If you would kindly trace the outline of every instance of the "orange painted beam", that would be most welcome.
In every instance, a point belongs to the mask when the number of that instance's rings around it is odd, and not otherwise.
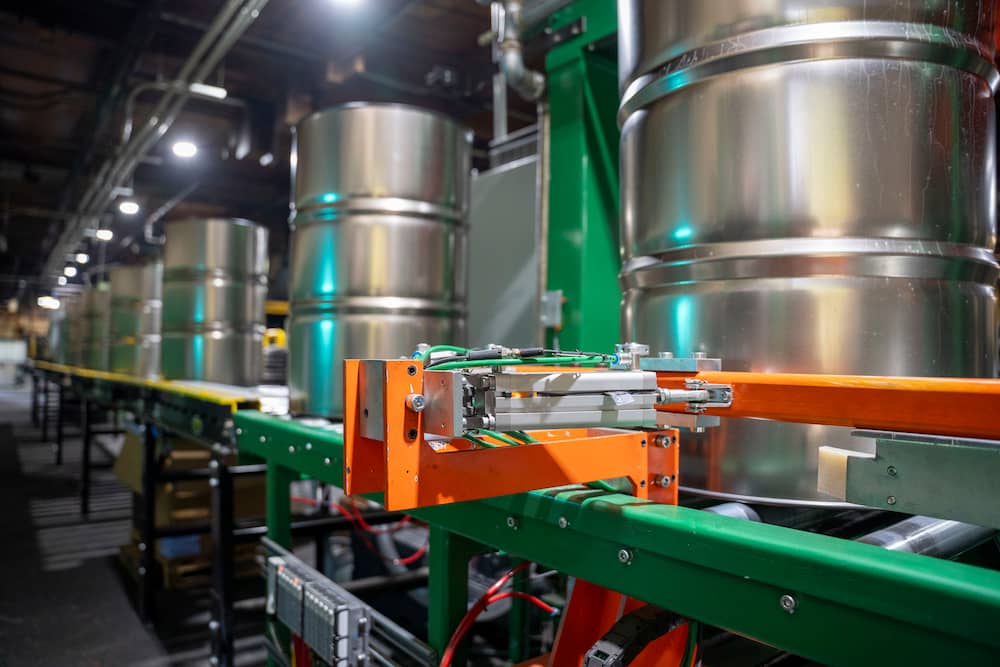
[[[730,407],[705,410],[705,414],[737,418],[756,418],[867,429],[975,438],[1000,439],[1000,380],[982,379],[930,378],[755,373],[714,371],[702,371],[694,374],[674,373],[658,373],[658,384],[665,388],[684,388],[684,379],[696,378],[708,383],[730,385],[733,389],[733,402]],[[662,411],[684,413],[683,405],[659,406]]]

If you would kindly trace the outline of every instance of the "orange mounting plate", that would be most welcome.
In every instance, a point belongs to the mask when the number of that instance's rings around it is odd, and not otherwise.
[[[414,360],[346,360],[345,365],[345,471],[345,493],[352,494],[383,492],[385,508],[395,511],[494,497],[558,486],[619,477],[629,478],[636,496],[675,505],[677,496],[677,430],[646,432],[606,428],[555,429],[528,432],[539,443],[514,446],[496,440],[494,448],[481,448],[465,439],[424,439],[421,414],[407,407],[407,396],[423,393],[423,365]]]

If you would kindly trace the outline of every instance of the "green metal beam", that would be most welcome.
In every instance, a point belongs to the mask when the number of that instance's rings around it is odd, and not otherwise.
[[[437,528],[599,584],[702,621],[827,664],[991,664],[1000,654],[1000,572],[906,553],[889,552],[870,545],[768,525],[737,520],[687,508],[659,505],[627,496],[574,487],[419,510],[414,514]],[[342,441],[338,433],[249,411],[236,413],[241,448],[261,456],[270,462],[333,484],[342,484]],[[782,597],[792,601],[793,614],[782,605]]]
[[[575,3],[556,15],[550,25],[554,32],[576,23],[579,34],[568,37],[546,55],[550,125],[549,214],[547,232],[547,289],[562,291],[564,302],[559,344],[566,349],[609,349],[620,340],[618,315],[621,293],[618,283],[620,264],[618,232],[618,155],[619,133],[615,122],[618,100],[616,63],[606,44],[618,30],[614,2],[589,0]],[[549,345],[555,344],[550,331]]]
[[[991,501],[996,495],[1000,478],[1000,446],[996,442],[928,437],[900,434],[883,434],[877,439],[875,456],[843,452],[847,455],[843,494],[847,501],[894,511],[962,521],[984,526],[1000,527],[1000,505]]]

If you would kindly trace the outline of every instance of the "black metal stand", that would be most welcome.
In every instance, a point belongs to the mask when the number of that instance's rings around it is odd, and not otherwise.
[[[233,545],[234,519],[233,494],[233,477],[226,462],[226,449],[218,445],[213,448],[211,464],[212,476],[211,480],[213,557],[212,619],[210,625],[212,648],[211,664],[223,667],[232,667],[234,660],[233,611],[234,550]]]
[[[142,509],[140,553],[138,607],[141,620],[148,625],[155,624],[155,543],[156,539],[155,514],[156,488],[159,469],[159,462],[156,450],[156,436],[153,424],[148,422],[144,424],[142,480],[143,494],[141,499]]]
[[[43,442],[48,442],[48,427],[50,403],[49,400],[49,379],[43,372],[43,386],[42,395],[43,399],[42,426],[42,431],[41,438]]]
[[[31,372],[31,420],[32,426],[36,428],[39,426],[38,401],[39,370],[33,368]]]
[[[90,510],[91,455],[91,441],[92,437],[90,401],[83,397],[80,404],[82,437],[81,464],[81,479],[80,502],[81,515],[88,515]]]
[[[58,385],[57,395],[56,418],[56,465],[62,465],[63,461],[64,421],[64,408],[65,388],[61,381]]]

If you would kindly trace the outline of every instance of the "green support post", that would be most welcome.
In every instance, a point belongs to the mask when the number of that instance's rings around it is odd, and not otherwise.
[[[298,474],[283,466],[270,462],[267,469],[266,478],[266,521],[269,538],[286,548],[291,548],[292,544],[291,525],[291,505],[289,489],[291,482],[298,478]]]
[[[441,655],[468,608],[468,564],[471,557],[486,549],[479,544],[439,526],[430,525],[429,561],[430,571],[428,586],[428,643]],[[453,661],[452,665],[462,665],[465,661],[463,652],[459,652]]]
[[[559,45],[549,51],[546,62],[550,124],[549,195],[547,289],[563,291],[562,330],[548,332],[548,345],[558,344],[564,349],[607,350],[620,340],[619,314],[621,297],[618,281],[620,262],[618,227],[619,194],[618,187],[617,68],[614,37],[617,30],[615,3],[608,0],[582,0],[557,13],[550,24],[550,35],[559,37]]]
[[[513,598],[511,602],[511,610],[509,616],[508,662],[516,664],[526,659],[526,655],[527,617],[528,610],[526,601],[520,598]],[[519,592],[528,592],[528,568],[517,573],[512,580],[512,590]],[[515,568],[524,562],[523,559],[513,558],[511,564]]]

